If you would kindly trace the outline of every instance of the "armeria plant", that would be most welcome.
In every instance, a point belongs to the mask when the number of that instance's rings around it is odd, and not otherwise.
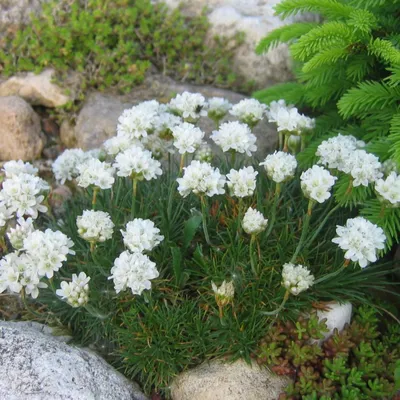
[[[386,276],[391,270],[387,264],[372,265],[386,249],[387,236],[381,228],[355,213],[341,212],[342,198],[335,191],[342,174],[354,180],[350,190],[363,180],[353,169],[334,167],[321,155],[321,164],[299,172],[295,154],[290,153],[293,133],[299,137],[314,126],[312,120],[280,105],[267,107],[254,100],[244,100],[233,106],[226,99],[215,98],[207,100],[201,95],[184,92],[165,104],[149,100],[123,112],[118,121],[117,135],[106,141],[101,149],[85,152],[79,149],[66,150],[53,162],[55,180],[70,185],[75,194],[60,218],[36,218],[47,210],[44,204],[49,188],[29,163],[10,161],[4,165],[5,179],[0,195],[0,225],[5,236],[2,245],[5,256],[0,262],[0,291],[19,293],[35,317],[69,326],[80,341],[92,344],[105,353],[130,376],[140,380],[146,391],[156,390],[168,393],[169,382],[177,373],[206,359],[225,356],[248,359],[275,318],[292,319],[315,302],[336,300],[369,301],[365,294],[373,290],[389,290]],[[256,161],[257,139],[252,129],[266,116],[277,121],[283,148],[266,156],[262,162]],[[374,180],[378,193],[385,193],[382,166],[377,161],[366,180]],[[205,142],[206,134],[196,124],[207,115],[217,126],[210,136],[214,148]],[[339,160],[343,150],[340,146],[331,148],[330,157]],[[46,306],[38,312],[28,301],[30,296]],[[345,139],[354,146],[355,153],[359,143],[349,136]],[[39,221],[48,223],[43,233]],[[225,121],[228,113],[237,120]],[[361,165],[362,157],[354,159]],[[363,171],[372,168],[368,163]]]

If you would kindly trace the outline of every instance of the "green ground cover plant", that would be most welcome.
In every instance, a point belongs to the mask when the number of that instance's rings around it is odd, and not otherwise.
[[[400,161],[399,86],[400,79],[399,22],[400,4],[399,0],[285,0],[275,6],[276,14],[283,18],[305,12],[316,14],[322,16],[322,22],[300,22],[291,24],[275,30],[261,40],[257,48],[258,53],[266,52],[280,43],[288,43],[294,64],[295,81],[277,85],[255,93],[256,98],[267,104],[274,100],[285,99],[288,104],[295,104],[316,117],[316,128],[307,139],[309,146],[298,159],[309,166],[315,158],[315,149],[321,141],[338,133],[349,134],[368,142],[368,149],[384,161],[391,158],[399,166]]]
[[[304,171],[290,152],[286,133],[280,150],[256,160],[257,138],[251,131],[264,116],[275,113],[252,98],[233,105],[221,98],[204,99],[200,94],[184,92],[165,104],[150,100],[124,111],[119,119],[116,136],[106,141],[101,149],[85,152],[79,149],[66,150],[53,164],[55,179],[71,186],[74,195],[63,211],[54,216],[45,213],[49,188],[29,163],[15,160],[4,165],[5,178],[0,193],[0,220],[4,239],[1,244],[5,255],[0,262],[0,292],[19,292],[33,318],[70,329],[78,342],[92,345],[131,378],[137,379],[147,393],[156,392],[167,396],[171,380],[180,372],[212,358],[244,359],[250,361],[266,332],[270,332],[276,321],[296,321],[301,313],[324,301],[347,301],[375,306],[371,293],[395,293],[389,278],[393,272],[386,244],[388,237],[377,225],[360,216],[358,202],[346,210],[337,184],[346,173],[316,165]],[[214,148],[205,143],[205,133],[195,124],[206,115],[216,124],[210,137]],[[313,120],[299,115],[299,121],[306,122],[304,131],[312,130]],[[377,188],[384,177],[380,171],[374,170]],[[223,118],[228,112],[238,120],[223,123]],[[383,210],[390,209],[390,204],[383,202]],[[356,139],[348,137],[351,143],[357,143]]]
[[[327,325],[314,314],[299,317],[297,321],[281,322],[276,323],[261,342],[257,358],[258,364],[267,365],[275,372],[294,377],[295,382],[286,388],[286,394],[279,398],[294,400],[298,399],[311,400],[350,399],[354,400],[369,399],[393,399],[399,387],[395,380],[395,372],[399,357],[400,347],[400,325],[395,321],[389,322],[379,317],[374,309],[363,306],[355,311],[352,323],[344,328],[341,332],[335,331],[333,335],[320,346],[316,341],[322,339]]]
[[[15,32],[9,32],[0,43],[0,73],[6,77],[21,71],[33,71],[37,73],[48,67],[54,68],[59,74],[59,81],[70,70],[82,73],[81,100],[88,89],[93,88],[99,90],[114,88],[123,93],[128,92],[136,85],[142,82],[151,65],[155,66],[163,73],[179,80],[185,80],[200,84],[212,84],[223,87],[237,87],[242,85],[243,80],[231,71],[232,59],[236,49],[242,42],[244,35],[238,34],[232,38],[215,37],[208,40],[206,36],[209,29],[209,24],[205,15],[189,18],[184,16],[179,9],[171,11],[163,4],[154,5],[148,0],[91,0],[53,1],[43,4],[43,9],[40,15],[31,17],[30,23]]]

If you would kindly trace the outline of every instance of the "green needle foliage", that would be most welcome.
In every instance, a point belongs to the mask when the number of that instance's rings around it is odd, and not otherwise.
[[[262,313],[279,308],[285,295],[285,289],[282,285],[282,265],[292,258],[302,236],[304,215],[308,204],[301,191],[298,176],[290,182],[282,184],[282,191],[274,215],[275,185],[260,168],[255,195],[240,201],[226,194],[207,198],[206,221],[212,246],[207,244],[201,227],[202,221],[200,199],[192,194],[184,199],[178,194],[176,180],[178,167],[171,161],[166,173],[156,180],[139,182],[136,196],[135,217],[151,219],[166,238],[148,255],[156,264],[161,276],[152,281],[152,291],[144,291],[141,296],[134,296],[129,290],[115,294],[113,282],[107,279],[114,261],[124,249],[121,231],[131,218],[132,196],[132,179],[118,177],[112,189],[100,191],[97,196],[96,210],[108,211],[115,225],[113,238],[103,243],[98,243],[94,251],[90,253],[90,244],[78,235],[75,219],[86,209],[92,209],[92,191],[79,189],[66,207],[66,212],[53,228],[61,230],[74,241],[76,254],[59,272],[47,289],[41,289],[38,301],[47,307],[43,318],[69,326],[78,342],[92,345],[102,352],[131,378],[137,379],[148,393],[155,391],[168,395],[168,388],[172,378],[182,371],[212,358],[225,357],[231,360],[242,358],[249,361],[259,342],[276,319],[275,315],[267,316]],[[278,316],[285,321],[295,320],[301,311],[320,301],[347,300],[357,303],[372,303],[368,295],[372,291],[391,291],[387,276],[391,269],[390,265],[381,264],[362,269],[351,264],[335,277],[316,284],[298,296],[290,295]],[[333,199],[322,205],[314,207],[309,230],[294,262],[308,266],[317,279],[335,271],[343,265],[343,252],[331,242],[338,224],[344,224],[347,216],[335,208]],[[62,280],[69,280],[72,273],[85,272],[90,278],[89,302],[85,307],[73,308],[55,295],[54,289],[59,287]],[[240,227],[241,216],[248,206],[255,207],[272,220],[275,214],[273,229],[259,234],[250,257],[251,238]],[[235,291],[234,298],[220,307],[211,286],[211,280],[219,286],[224,280],[233,282]],[[228,173],[232,165],[223,159],[213,161],[219,165],[222,173]],[[236,168],[249,162],[243,159],[236,159]],[[251,256],[256,266],[256,275],[251,266]]]
[[[112,87],[122,92],[129,92],[134,86],[143,81],[146,72],[152,64],[165,74],[181,80],[186,80],[201,84],[213,84],[224,87],[244,87],[240,78],[231,72],[232,59],[237,46],[242,43],[243,35],[239,34],[232,38],[215,37],[208,45],[206,37],[209,26],[205,13],[199,17],[187,18],[179,10],[169,11],[164,4],[153,5],[150,0],[84,0],[63,1],[54,0],[43,3],[43,10],[39,16],[32,16],[29,24],[20,28],[17,32],[10,32],[0,43],[0,71],[3,75],[8,76],[20,71],[33,71],[37,73],[48,67],[54,68],[59,74],[59,80],[69,70],[74,70],[83,74],[81,97],[90,88],[101,90]]]
[[[339,132],[352,135],[369,142],[371,146],[378,146],[381,150],[378,154],[382,162],[391,157],[400,166],[400,91],[399,87],[400,79],[400,2],[396,0],[285,0],[275,6],[276,14],[284,18],[304,12],[314,13],[322,16],[323,22],[294,23],[275,30],[262,39],[257,48],[257,52],[261,54],[273,48],[280,43],[288,43],[293,60],[296,81],[277,85],[254,93],[257,99],[268,104],[272,101],[281,99],[312,112],[316,118],[316,129],[311,139],[311,146],[318,138],[331,136]],[[308,148],[300,158],[306,166],[311,164],[315,152]]]

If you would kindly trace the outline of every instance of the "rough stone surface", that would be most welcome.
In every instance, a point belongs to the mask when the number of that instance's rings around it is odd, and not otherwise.
[[[76,73],[70,73],[68,77],[64,79],[63,84],[65,88],[63,88],[53,82],[55,71],[51,69],[47,69],[39,74],[30,73],[22,73],[12,77],[0,84],[0,96],[18,96],[23,98],[32,105],[40,105],[52,108],[62,106],[74,100],[76,91],[79,84],[79,75]],[[67,94],[65,87],[68,88],[69,94]]]
[[[178,376],[173,382],[171,386],[171,394],[173,400],[242,400],[246,399],[257,400],[276,400],[290,381],[289,379],[281,376],[274,375],[265,368],[261,368],[255,363],[251,366],[241,360],[234,363],[225,363],[216,360],[202,365]]]
[[[78,116],[75,128],[70,122],[62,122],[60,136],[63,144],[67,147],[80,147],[85,150],[99,147],[107,139],[115,135],[118,118],[125,109],[146,100],[156,99],[162,102],[168,102],[172,96],[185,91],[194,92],[199,92],[207,98],[216,96],[224,97],[234,104],[247,97],[231,91],[208,86],[199,86],[181,83],[160,75],[147,77],[144,83],[133,90],[130,94],[122,96],[102,93],[93,93],[88,96],[81,111]],[[276,148],[277,136],[275,126],[264,120],[259,123],[254,130],[257,137],[258,155],[262,156]],[[213,122],[207,118],[202,118],[199,122],[199,126],[207,133],[211,133],[215,128]],[[234,118],[227,116],[225,120],[233,120]]]
[[[232,36],[237,32],[244,32],[246,36],[245,42],[238,50],[235,56],[234,70],[240,73],[248,80],[253,80],[258,87],[264,87],[271,84],[288,80],[291,76],[291,59],[286,45],[282,45],[262,56],[255,55],[255,48],[259,40],[275,29],[299,19],[311,19],[310,15],[293,18],[289,18],[284,21],[274,15],[274,6],[281,0],[164,0],[170,8],[175,8],[182,4],[182,11],[189,15],[199,15],[206,6],[211,26],[210,37],[217,35]]]
[[[29,21],[29,17],[31,13],[38,14],[41,10],[42,4],[49,0],[0,0],[0,35],[8,31],[12,32],[22,23],[26,23]]]
[[[22,99],[16,96],[11,96],[7,97],[0,97],[0,136],[1,140],[0,153],[0,160],[10,160],[14,159],[31,160],[39,157],[44,145],[41,133],[40,119],[29,104]]]
[[[91,351],[70,346],[65,343],[66,337],[52,337],[44,325],[36,324],[30,325],[26,323],[14,322],[0,322],[0,371],[1,375],[0,386],[0,398],[10,400],[146,400],[145,396],[141,393],[137,386],[129,381],[110,366],[102,359]]]
[[[352,303],[345,303],[341,304],[337,303],[330,303],[327,305],[330,309],[326,311],[320,310],[317,311],[317,315],[320,320],[326,319],[326,324],[329,331],[324,334],[325,339],[329,338],[333,333],[336,328],[339,331],[343,330],[345,324],[350,324],[352,315]]]

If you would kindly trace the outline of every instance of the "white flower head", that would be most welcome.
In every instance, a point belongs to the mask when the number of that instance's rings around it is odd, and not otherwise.
[[[189,166],[184,168],[184,174],[182,178],[178,178],[177,181],[179,185],[178,188],[179,193],[184,197],[188,196],[192,192],[197,195],[206,195],[210,197],[216,195],[226,193],[224,188],[226,181],[225,176],[221,175],[218,168],[213,168],[210,164],[194,160]]]
[[[123,238],[124,245],[132,252],[139,252],[150,251],[160,243],[164,238],[164,236],[160,235],[160,231],[154,224],[151,220],[146,220],[139,218],[137,218],[132,221],[128,222],[126,226],[126,230],[121,230]]]
[[[103,189],[110,189],[115,181],[114,175],[115,171],[111,164],[104,162],[102,162],[97,159],[92,158],[80,165],[78,167],[79,174],[77,178],[77,184],[82,187],[86,188],[92,185],[98,188]]]
[[[377,250],[382,250],[385,246],[386,237],[383,230],[379,227],[362,217],[357,217],[352,219],[348,219],[345,226],[337,226],[336,232],[338,236],[333,239],[332,242],[338,244],[341,249],[345,251],[345,259],[358,262],[361,268],[366,267],[369,262],[375,262],[377,259]]]
[[[379,198],[384,202],[392,206],[392,207],[396,207],[400,206],[400,177],[395,172],[391,172],[386,179],[380,179],[376,181],[375,186],[375,190],[377,193]]]
[[[361,185],[364,186],[368,186],[368,184],[374,182],[383,176],[382,169],[382,165],[379,161],[379,158],[372,154],[368,153],[364,150],[356,150],[351,153],[349,158],[345,160],[343,165],[341,169],[342,171],[351,175],[353,179],[353,186],[356,187]]]
[[[56,294],[67,301],[68,304],[75,308],[82,306],[88,303],[89,299],[89,285],[90,277],[86,276],[85,272],[80,272],[79,275],[73,274],[71,282],[62,281],[60,285],[62,287],[56,290]]]
[[[154,122],[154,128],[155,132],[159,134],[160,138],[168,140],[172,139],[172,130],[176,125],[180,125],[183,121],[181,117],[172,114],[168,112],[161,112],[156,118]]]
[[[232,107],[230,114],[238,118],[242,122],[247,124],[251,127],[255,126],[259,121],[263,119],[266,113],[267,106],[261,103],[255,99],[244,99]]]
[[[220,120],[225,116],[230,109],[231,109],[232,105],[229,101],[221,97],[213,97],[209,99],[208,100],[207,105],[208,115],[211,119],[219,121]]]
[[[184,119],[188,121],[197,121],[201,116],[205,116],[207,115],[205,98],[199,93],[190,93],[185,91],[181,94],[178,94],[175,98],[171,99],[169,104],[169,108],[175,113],[180,116]]]
[[[318,146],[317,150],[316,155],[320,157],[319,164],[326,166],[331,169],[337,169],[342,171],[347,160],[352,157],[352,153],[356,150],[365,146],[365,143],[356,139],[354,136],[348,135],[344,136],[344,135],[339,134],[336,136],[325,140]]]
[[[138,180],[149,180],[156,179],[158,175],[162,175],[161,163],[153,158],[151,152],[140,147],[133,146],[116,156],[115,162],[113,165],[117,170],[117,175],[124,177],[131,177]]]
[[[268,219],[265,219],[262,213],[250,207],[245,214],[242,222],[242,226],[245,232],[251,235],[255,235],[260,233],[260,232],[264,231],[268,223]]]
[[[47,228],[44,232],[37,230],[30,233],[24,240],[22,251],[23,249],[37,270],[37,274],[41,277],[45,276],[48,278],[52,278],[53,274],[61,268],[64,261],[66,261],[68,254],[76,254],[72,249],[73,243],[66,235],[59,231],[53,231]]]
[[[119,116],[117,127],[117,136],[122,137],[127,137],[131,140],[140,139],[147,136],[148,133],[154,129],[153,123],[158,113],[158,102],[154,103],[150,102],[145,102],[124,111],[120,117]]]
[[[199,128],[189,123],[185,122],[175,126],[171,129],[174,139],[173,145],[177,148],[180,154],[190,153],[194,153],[197,148],[199,148],[202,143],[204,136],[204,132]]]
[[[290,179],[294,176],[297,165],[296,158],[292,155],[288,153],[280,151],[276,151],[272,154],[268,155],[264,161],[260,165],[264,166],[268,177],[277,183],[281,183]]]
[[[253,152],[257,150],[256,141],[256,136],[252,134],[250,129],[248,125],[235,121],[232,122],[227,122],[221,125],[218,131],[213,131],[211,138],[224,152],[230,151],[234,151],[240,153],[246,153],[249,157]]]
[[[227,185],[232,196],[235,196],[241,198],[249,196],[253,194],[256,187],[256,177],[258,173],[252,166],[248,167],[245,167],[239,170],[231,169],[229,174],[227,174]]]
[[[58,156],[58,158],[52,163],[52,169],[56,180],[63,184],[68,180],[70,181],[79,175],[78,165],[79,166],[84,163],[93,157],[86,153],[80,149],[68,149]]]
[[[36,175],[38,171],[38,169],[28,162],[25,163],[21,160],[15,161],[17,160],[13,160],[6,162],[3,166],[3,170],[5,173],[6,178],[10,178],[21,174],[21,173],[25,174]]]
[[[295,107],[291,108],[282,108],[284,107],[278,109],[276,117],[276,121],[277,127],[278,132],[285,131],[295,133],[299,133],[299,124],[301,124],[300,119],[301,121],[301,115]]]
[[[314,282],[314,276],[310,272],[307,267],[300,265],[295,265],[291,263],[286,263],[283,265],[282,278],[282,285],[294,295],[297,295],[306,290],[312,286]]]
[[[220,287],[217,287],[215,283],[211,282],[212,289],[214,293],[217,304],[221,307],[225,306],[226,305],[231,302],[234,298],[234,294],[235,290],[234,286],[233,281],[227,282],[224,280],[221,285]]]
[[[330,191],[335,182],[337,177],[331,175],[325,168],[315,165],[313,167],[303,172],[300,177],[301,183],[301,187],[305,196],[310,199],[318,202],[322,203],[328,199],[331,195]]]
[[[32,218],[25,219],[21,217],[17,219],[17,224],[15,228],[10,228],[7,235],[11,244],[16,250],[20,250],[23,246],[24,239],[32,232],[35,230]]]
[[[106,140],[103,144],[105,150],[109,155],[114,156],[126,150],[132,146],[134,146],[143,147],[142,143],[137,139],[131,139],[130,137],[126,136],[116,136]]]
[[[210,145],[206,143],[204,143],[196,150],[194,158],[199,161],[204,162],[210,163],[212,161],[213,157],[213,153]]]
[[[268,121],[271,122],[277,123],[279,110],[282,108],[285,109],[290,109],[294,107],[293,105],[288,105],[287,107],[285,100],[281,99],[282,100],[270,102],[272,103],[267,107],[266,114],[268,118]]]
[[[128,288],[130,288],[133,294],[141,295],[143,291],[151,289],[151,280],[157,278],[159,274],[155,263],[150,260],[147,256],[137,252],[135,253],[130,253],[129,251],[125,251],[114,261],[114,265],[111,270],[112,275],[108,278],[113,280],[115,289],[117,293],[124,291]]]
[[[102,242],[112,238],[113,231],[114,225],[109,214],[107,212],[90,210],[84,210],[82,215],[77,217],[76,223],[78,228],[78,232],[81,237],[85,240],[93,243]]]
[[[0,193],[0,201],[11,213],[16,213],[19,218],[25,215],[31,216],[35,220],[38,216],[38,212],[47,212],[47,207],[42,204],[44,197],[43,193],[49,191],[49,186],[46,181],[38,177],[29,174],[21,173],[5,180],[3,183],[3,187]]]
[[[2,228],[6,225],[7,221],[13,217],[13,212],[8,208],[7,207],[4,202],[0,202],[0,228]]]

